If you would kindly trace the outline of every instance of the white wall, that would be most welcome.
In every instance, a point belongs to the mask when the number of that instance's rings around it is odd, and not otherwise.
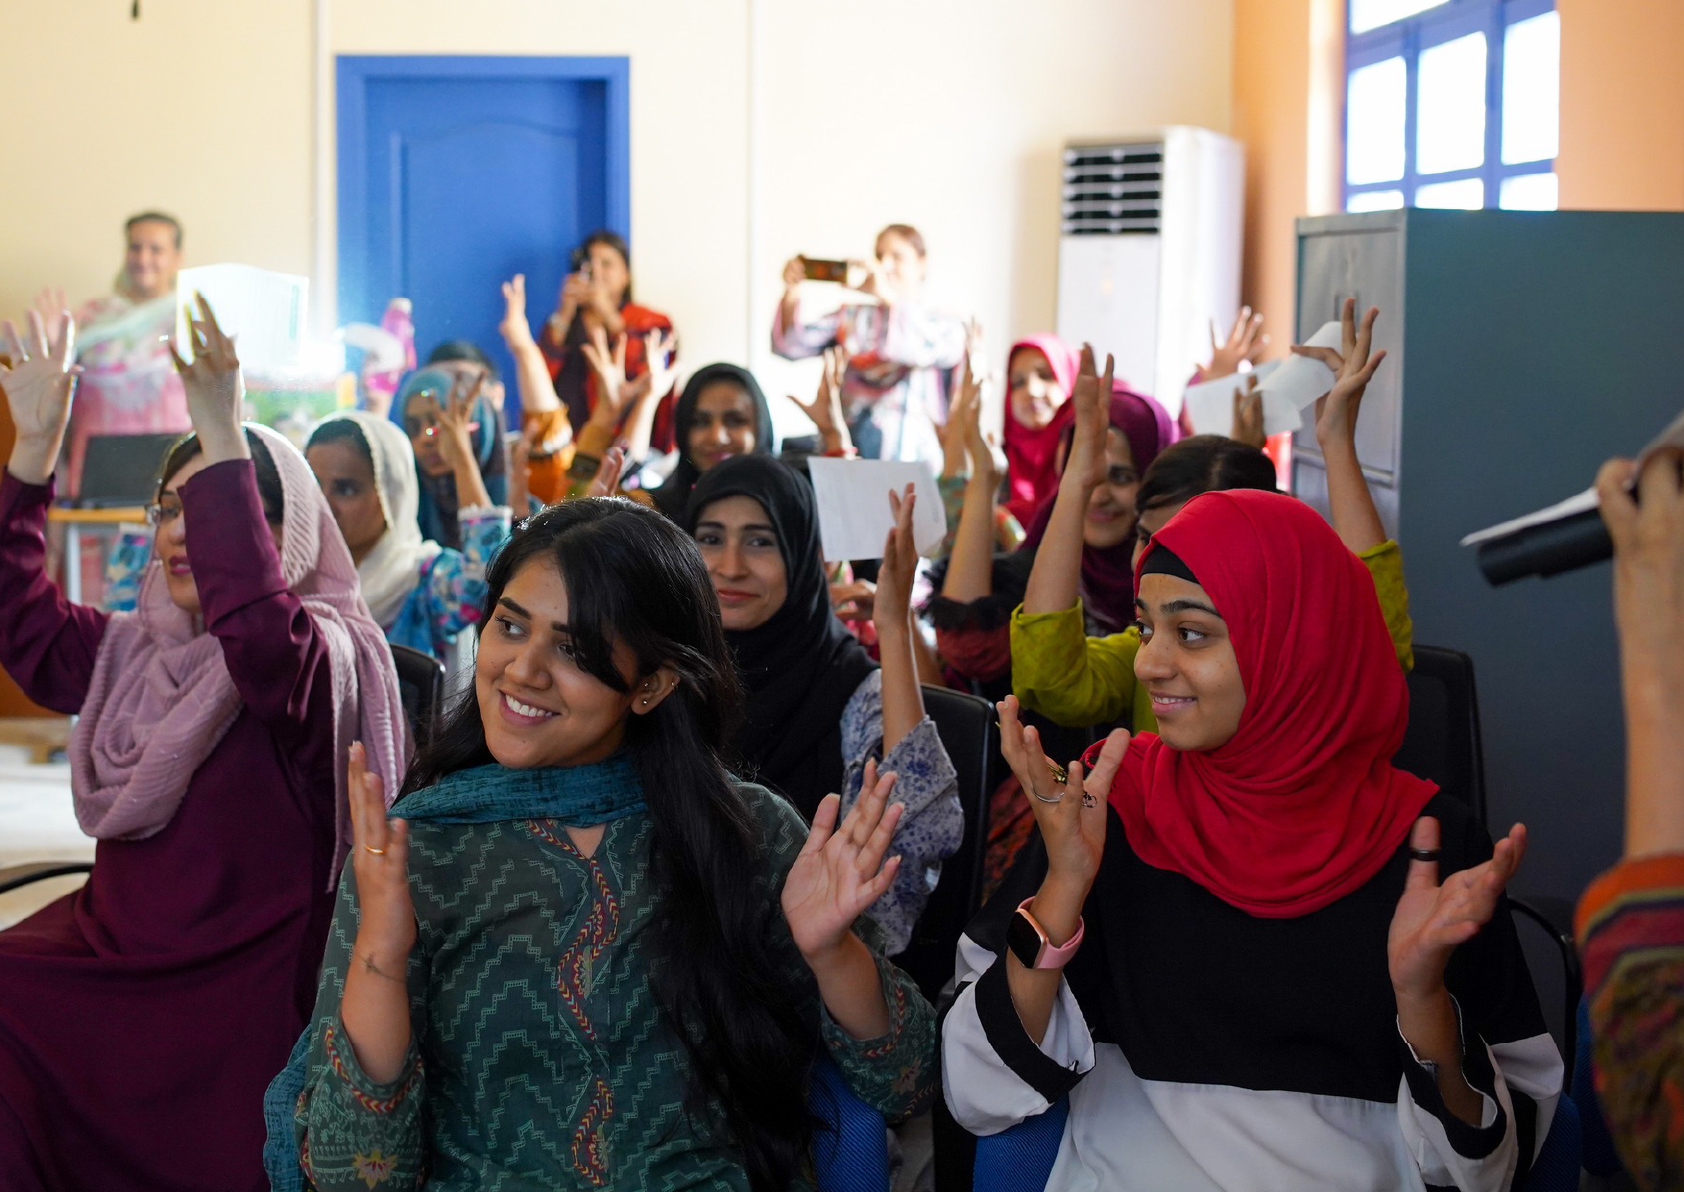
[[[1065,138],[1134,132],[1173,122],[1229,128],[1232,0],[1041,0],[1032,6],[1009,0],[863,0],[822,6],[807,0],[644,0],[636,5],[553,0],[319,0],[327,53],[629,54],[632,61],[632,239],[640,297],[675,316],[691,364],[724,357],[765,369],[769,393],[808,389],[810,371],[770,362],[765,340],[784,258],[795,253],[865,255],[879,226],[895,220],[919,225],[930,244],[933,295],[982,318],[994,343],[1053,323],[1059,150]],[[331,106],[320,151],[313,149],[315,36],[311,4],[230,4],[207,0],[144,0],[139,23],[115,0],[57,0],[10,16],[8,69],[0,77],[12,163],[0,197],[0,310],[16,311],[42,283],[65,284],[77,298],[105,290],[119,262],[119,221],[138,208],[162,205],[183,217],[190,261],[237,259],[317,276],[317,295],[333,291]],[[312,170],[326,167],[319,202]]]

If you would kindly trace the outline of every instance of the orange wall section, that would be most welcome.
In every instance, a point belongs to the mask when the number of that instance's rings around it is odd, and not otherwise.
[[[1241,288],[1243,299],[1265,315],[1274,355],[1283,354],[1294,333],[1295,219],[1304,214],[1321,214],[1337,210],[1341,145],[1344,0],[1234,0],[1233,135],[1244,144],[1246,155],[1245,241]]]
[[[1562,28],[1561,140],[1557,164],[1562,209],[1684,209],[1684,4],[1678,0],[1556,0]]]

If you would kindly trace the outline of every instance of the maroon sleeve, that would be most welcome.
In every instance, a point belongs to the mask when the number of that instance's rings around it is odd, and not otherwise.
[[[1004,623],[990,627],[972,626],[947,629],[938,626],[936,633],[938,655],[951,668],[967,678],[989,681],[1007,673],[1011,665],[1009,624]]]
[[[53,492],[52,485],[28,485],[6,471],[0,483],[0,663],[33,702],[67,715],[78,712],[86,698],[99,645],[109,616],[95,609],[69,603],[57,585],[46,575],[44,527]]]
[[[313,736],[311,727],[332,726],[332,679],[328,652],[312,617],[283,580],[280,561],[264,515],[253,463],[244,459],[213,464],[188,480],[181,489],[188,550],[205,624],[222,644],[227,666],[245,705],[278,735],[295,739],[331,739],[331,731]]]

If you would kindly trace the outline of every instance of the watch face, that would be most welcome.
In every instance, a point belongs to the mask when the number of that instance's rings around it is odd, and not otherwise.
[[[1012,952],[1026,968],[1034,969],[1045,941],[1040,932],[1024,911],[1020,910],[1013,916],[1008,928],[1007,943]]]

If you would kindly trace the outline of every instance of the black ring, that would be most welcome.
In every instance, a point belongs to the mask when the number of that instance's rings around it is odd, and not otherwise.
[[[1440,850],[1436,848],[1432,849],[1422,849],[1411,847],[1409,851],[1412,860],[1424,862],[1437,862],[1440,857]]]

